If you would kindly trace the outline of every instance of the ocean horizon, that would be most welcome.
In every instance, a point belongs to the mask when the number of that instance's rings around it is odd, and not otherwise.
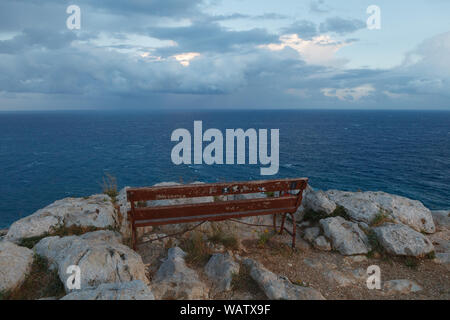
[[[358,191],[383,191],[421,201],[431,210],[450,209],[450,111],[338,110],[223,110],[81,111],[55,111],[34,111],[0,112],[0,199],[2,206],[0,213],[0,228],[6,228],[12,223],[59,199],[67,197],[80,197],[102,192],[102,179],[107,173],[116,177],[119,189],[125,186],[149,186],[159,182],[168,181],[188,183],[196,181],[209,182],[255,180],[289,177],[308,177],[313,188]],[[170,152],[176,143],[169,140],[174,129],[185,128],[192,131],[195,120],[203,121],[203,131],[209,128],[228,129],[280,129],[280,166],[278,174],[273,176],[260,176],[260,165],[173,165]]]

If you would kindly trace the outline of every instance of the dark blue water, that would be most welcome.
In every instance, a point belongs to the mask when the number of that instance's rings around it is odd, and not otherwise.
[[[84,196],[101,191],[101,181],[106,172],[117,177],[119,186],[146,186],[162,181],[207,182],[261,179],[259,166],[208,166],[204,165],[176,166],[172,164],[170,156],[174,143],[170,141],[171,132],[178,128],[186,128],[193,132],[193,120],[203,120],[203,129],[216,128],[224,130],[228,128],[280,128],[280,172],[276,177],[309,177],[311,185],[325,189],[335,188],[349,190],[381,190],[420,200],[431,209],[450,208],[450,112],[386,111],[230,111],[110,112],[91,111],[87,112],[46,112],[0,113],[0,227],[5,227],[19,218],[28,215],[58,199],[70,196]]]

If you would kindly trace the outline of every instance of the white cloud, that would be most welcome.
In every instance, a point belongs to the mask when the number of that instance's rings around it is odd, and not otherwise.
[[[299,38],[297,34],[287,34],[289,35],[284,35],[279,38],[281,43],[278,44],[274,43],[261,46],[272,51],[279,51],[289,47],[293,49],[299,53],[303,60],[310,64],[323,65],[335,65],[343,60],[338,60],[335,56],[337,51],[349,43],[334,40],[328,35],[323,35],[317,36],[309,40]]]
[[[179,54],[172,56],[174,58],[182,65],[186,67],[189,66],[191,60],[195,59],[196,57],[200,56],[200,53],[194,52],[190,52],[186,53]]]
[[[342,101],[357,101],[372,94],[376,89],[370,84],[366,84],[364,85],[352,88],[344,88],[340,89],[332,88],[324,88],[320,90],[325,96],[329,97],[333,97],[337,98]]]

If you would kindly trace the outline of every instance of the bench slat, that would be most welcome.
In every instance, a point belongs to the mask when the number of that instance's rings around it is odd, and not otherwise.
[[[183,205],[161,206],[142,208],[135,208],[134,214],[133,218],[137,223],[142,220],[184,218],[184,217],[203,216],[209,215],[238,213],[247,212],[264,211],[282,208],[286,212],[295,211],[296,209],[297,196],[286,196],[286,197],[230,201],[207,203],[187,204]]]
[[[220,221],[229,219],[234,218],[238,219],[241,218],[253,216],[257,216],[287,213],[295,211],[295,208],[279,208],[275,209],[258,210],[248,212],[226,213],[222,214],[206,215],[186,217],[171,218],[165,219],[161,219],[141,220],[135,222],[136,227],[140,227],[161,225],[182,223],[186,223],[204,221]]]
[[[211,196],[242,194],[265,192],[271,192],[282,191],[286,192],[292,190],[302,190],[307,186],[308,178],[298,178],[296,179],[264,180],[264,181],[237,182],[225,183],[203,184],[196,184],[175,186],[159,187],[137,188],[131,188],[127,190],[127,197],[129,201],[138,201],[165,200],[179,198],[189,198]]]

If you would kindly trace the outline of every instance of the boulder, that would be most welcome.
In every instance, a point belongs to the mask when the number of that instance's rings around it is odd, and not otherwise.
[[[293,284],[286,278],[275,274],[268,270],[258,262],[248,258],[243,261],[243,263],[250,268],[250,275],[264,292],[269,300],[325,300],[321,293],[315,289],[309,287],[305,287]]]
[[[57,268],[59,277],[66,287],[66,291],[69,291],[66,284],[67,280],[71,275],[66,273],[68,267],[72,265],[77,265],[81,270],[81,289],[98,286],[103,283],[127,282],[135,280],[141,280],[145,283],[148,283],[145,273],[145,267],[140,256],[128,247],[120,243],[121,238],[120,234],[110,231],[96,231],[98,232],[87,233],[81,236],[55,237],[48,237],[41,240],[34,248],[37,254],[44,256],[50,261],[52,266]]]
[[[368,239],[364,232],[359,228],[358,224],[347,221],[339,216],[337,217],[332,217],[320,220],[320,224],[322,227],[327,238],[331,239],[332,245],[334,249],[339,251],[342,255],[355,255],[366,254],[371,250]]]
[[[440,211],[432,211],[432,215],[435,223],[440,229],[450,229],[450,210],[442,210]]]
[[[343,260],[344,263],[348,265],[358,264],[363,263],[367,263],[368,261],[368,260],[367,256],[363,255],[356,255],[358,256],[353,256],[345,257]]]
[[[154,300],[153,294],[147,285],[143,282],[139,280],[134,281],[118,283],[107,283],[101,284],[97,287],[93,287],[75,291],[61,298],[61,300]]]
[[[321,190],[315,190],[308,185],[303,194],[302,204],[305,209],[309,209],[318,212],[324,212],[327,214],[331,214],[336,208],[335,202],[331,201],[327,194]]]
[[[332,249],[331,245],[327,239],[324,236],[320,236],[316,238],[313,243],[314,248],[315,248],[322,251],[331,251]]]
[[[6,241],[0,241],[0,292],[12,290],[18,288],[22,284],[25,279],[27,274],[31,271],[33,260],[33,251],[27,248],[18,246],[16,244]]]
[[[174,300],[198,300],[208,298],[209,291],[206,285],[200,281],[198,274],[193,270],[186,266],[184,258],[186,254],[183,250],[178,247],[169,249],[167,259],[162,263],[152,282],[152,291],[157,299]]]
[[[312,227],[304,230],[304,233],[303,238],[311,243],[313,243],[315,239],[319,236],[320,232],[320,228],[318,227]]]
[[[130,204],[127,200],[127,191],[130,187],[127,186],[120,190],[117,197],[117,204],[119,208],[118,222],[119,230],[123,237],[127,239],[131,238],[131,226],[129,221],[128,220],[128,212],[131,208]]]
[[[62,226],[69,227],[74,226],[104,228],[115,227],[117,218],[115,209],[109,196],[101,194],[91,196],[87,198],[67,198],[59,200],[27,217],[19,220],[12,224],[5,238],[9,241],[17,243],[22,238],[36,237],[51,233],[53,229]]]
[[[341,272],[336,270],[331,270],[327,272],[326,271],[325,276],[331,284],[336,284],[340,287],[346,287],[354,284],[357,282],[357,278],[356,278],[352,275],[353,276],[348,276]]]
[[[383,293],[388,295],[399,294],[406,294],[418,292],[422,290],[422,288],[418,284],[413,281],[402,279],[400,280],[395,280],[387,281],[383,283]]]
[[[425,255],[434,251],[434,247],[430,240],[422,234],[404,225],[400,224],[387,223],[379,227],[373,229],[377,236],[379,242],[388,253],[395,255],[420,257]]]
[[[238,274],[240,268],[239,264],[234,261],[230,254],[221,254],[219,253],[212,256],[205,267],[205,272],[208,277],[214,284],[216,289],[220,292],[227,291],[231,291],[231,285],[233,277],[233,274]]]
[[[434,262],[441,264],[450,264],[450,253],[448,252],[444,252],[446,253],[436,253],[436,258],[435,256]]]
[[[343,191],[331,190],[326,192],[327,196],[338,205],[343,206],[352,219],[358,221],[363,222],[369,225],[380,214],[384,214],[397,223],[401,223],[409,226],[419,232],[434,233],[435,227],[431,211],[424,206],[421,202],[403,197],[382,192],[349,192]]]

